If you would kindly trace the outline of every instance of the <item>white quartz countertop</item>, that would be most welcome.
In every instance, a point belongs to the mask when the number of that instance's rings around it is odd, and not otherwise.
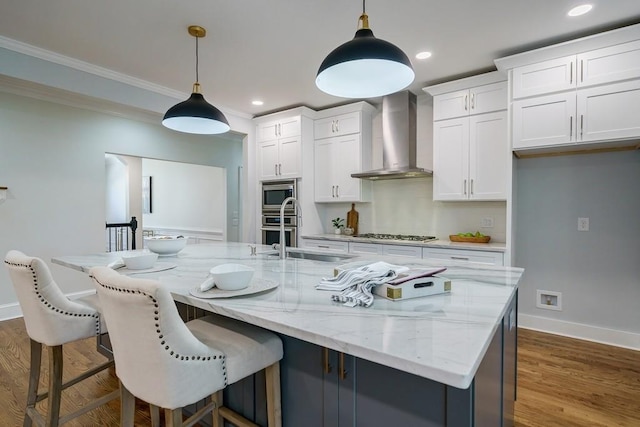
[[[323,277],[331,277],[336,263],[296,259],[281,260],[266,252],[272,252],[268,246],[257,245],[258,255],[252,256],[248,243],[220,243],[189,245],[175,257],[159,257],[157,265],[176,268],[133,276],[154,278],[165,284],[176,300],[306,341],[459,388],[468,388],[509,304],[515,296],[518,282],[523,272],[520,268],[497,267],[446,261],[434,265],[434,260],[419,260],[401,257],[359,256],[358,261],[381,260],[407,266],[446,266],[447,270],[441,275],[452,280],[451,293],[393,302],[377,295],[371,308],[349,307],[331,300],[332,292],[316,290],[314,286]],[[189,292],[205,280],[210,268],[223,263],[241,263],[255,268],[254,280],[274,281],[280,284],[273,290],[242,297],[215,299],[202,299],[191,296]],[[64,256],[53,258],[53,263],[86,272],[93,266],[106,265],[120,257],[115,252],[78,256]]]
[[[356,242],[382,244],[414,246],[434,248],[462,249],[467,250],[498,252],[506,252],[506,244],[500,242],[478,243],[452,242],[448,239],[440,240],[440,239],[425,241],[418,241],[396,240],[384,239],[364,238],[356,236],[329,234],[319,234],[317,235],[304,235],[300,237],[303,239],[311,239],[350,242]]]

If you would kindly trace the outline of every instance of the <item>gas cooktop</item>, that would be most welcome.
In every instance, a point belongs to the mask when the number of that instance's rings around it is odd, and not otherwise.
[[[435,236],[406,235],[396,234],[387,234],[367,233],[360,234],[356,237],[365,238],[385,240],[415,241],[425,241],[436,240]]]

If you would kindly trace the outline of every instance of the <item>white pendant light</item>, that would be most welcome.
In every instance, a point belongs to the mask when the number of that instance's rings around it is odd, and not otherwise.
[[[198,81],[198,39],[206,36],[206,31],[203,27],[197,26],[189,26],[188,31],[196,40],[196,81],[193,86],[193,92],[187,100],[177,104],[169,109],[164,116],[162,123],[165,127],[182,132],[196,134],[219,134],[229,131],[230,127],[226,118],[221,111],[206,101],[200,91],[200,85]]]
[[[316,84],[319,89],[331,95],[348,98],[365,98],[382,96],[402,90],[413,82],[415,75],[409,59],[405,53],[396,46],[384,40],[376,38],[369,27],[367,14],[365,12],[365,0],[363,0],[363,12],[358,21],[363,26],[357,30],[353,39],[339,46],[328,55],[322,63],[317,73]]]

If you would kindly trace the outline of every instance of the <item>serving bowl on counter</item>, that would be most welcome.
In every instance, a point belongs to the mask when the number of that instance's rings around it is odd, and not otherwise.
[[[122,254],[122,260],[126,268],[130,270],[137,270],[148,269],[153,267],[158,258],[158,254],[151,252],[136,252],[133,251]]]
[[[222,290],[240,290],[248,287],[254,273],[254,268],[240,264],[229,263],[219,265],[210,269],[210,274],[216,287]]]
[[[149,250],[161,256],[165,256],[174,255],[180,252],[186,245],[188,239],[182,236],[152,236],[144,238],[146,246]]]

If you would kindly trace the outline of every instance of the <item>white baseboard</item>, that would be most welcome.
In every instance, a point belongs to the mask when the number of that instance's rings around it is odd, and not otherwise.
[[[519,313],[518,316],[518,326],[526,329],[530,329],[599,343],[636,350],[640,350],[640,334],[631,332],[622,331],[594,326],[552,319]]]
[[[7,304],[0,306],[0,321],[3,321],[21,317],[23,316],[21,308],[18,302]],[[67,297],[72,300],[83,297],[88,295],[95,294],[95,290],[85,290],[87,291],[76,292],[68,294],[67,293]]]

